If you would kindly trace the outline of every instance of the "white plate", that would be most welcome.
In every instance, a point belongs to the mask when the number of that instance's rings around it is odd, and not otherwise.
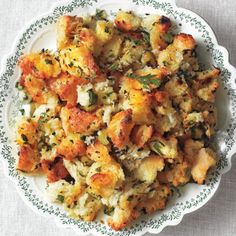
[[[23,30],[16,42],[13,51],[3,62],[4,68],[0,81],[0,131],[1,155],[7,176],[11,178],[17,187],[19,193],[27,204],[34,210],[42,215],[55,218],[59,225],[72,228],[81,235],[92,233],[96,235],[141,235],[147,232],[154,233],[159,233],[165,227],[169,225],[175,225],[179,223],[184,215],[196,210],[208,202],[218,188],[222,174],[228,171],[231,166],[231,158],[236,151],[236,134],[235,130],[236,126],[236,86],[235,81],[236,73],[236,69],[229,64],[229,60],[228,53],[226,49],[218,45],[216,38],[210,27],[204,20],[194,13],[188,10],[181,8],[177,8],[174,1],[168,0],[101,0],[97,2],[96,0],[73,0],[56,6],[48,13],[33,20],[29,26]],[[216,140],[218,151],[219,161],[216,168],[212,171],[205,185],[200,186],[195,184],[189,184],[181,189],[181,197],[175,196],[163,211],[154,214],[150,216],[144,216],[130,227],[117,233],[107,226],[98,222],[88,223],[72,219],[58,206],[47,201],[44,192],[45,182],[42,177],[27,177],[20,174],[15,170],[15,165],[17,154],[17,148],[14,142],[14,132],[15,117],[18,116],[19,110],[22,105],[15,87],[15,82],[19,79],[20,72],[16,65],[20,56],[27,52],[37,50],[43,48],[55,49],[55,22],[61,15],[68,14],[73,15],[90,14],[95,12],[96,8],[103,9],[112,14],[121,8],[125,10],[131,10],[138,14],[143,15],[146,13],[157,14],[163,14],[169,17],[177,26],[177,30],[183,32],[193,35],[199,45],[197,51],[201,61],[207,66],[213,65],[222,69],[221,86],[217,95],[217,104],[219,115],[218,130]]]

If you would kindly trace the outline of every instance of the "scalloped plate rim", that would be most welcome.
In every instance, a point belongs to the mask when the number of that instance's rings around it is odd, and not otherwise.
[[[232,168],[231,160],[236,153],[236,142],[231,149],[230,154],[228,158],[228,166],[221,171],[217,185],[211,193],[209,197],[199,205],[192,208],[181,214],[180,218],[170,221],[166,224],[161,225],[158,229],[145,228],[145,232],[139,232],[134,235],[142,235],[148,232],[154,234],[160,233],[165,227],[178,225],[182,220],[185,215],[195,211],[199,209],[203,206],[213,197],[219,186],[222,178],[222,175],[228,172]],[[3,170],[6,177],[10,179],[13,183],[22,200],[35,212],[40,215],[45,217],[49,217],[55,220],[58,226],[65,228],[72,228],[75,232],[80,234],[87,235],[91,234],[96,235],[97,233],[95,228],[91,229],[87,232],[78,232],[77,226],[69,225],[63,225],[60,219],[58,219],[53,215],[49,215],[46,211],[46,214],[38,210],[23,196],[23,192],[18,185],[18,181],[13,177],[9,175],[9,171],[7,168],[7,160],[2,159]],[[56,7],[65,5],[73,1],[70,0],[59,1],[53,4],[49,11],[45,13],[35,17],[20,30],[15,39],[10,53],[2,58],[1,63],[1,68],[0,77],[2,77],[3,73],[6,72],[6,65],[7,59],[11,58],[16,53],[18,44],[20,39],[25,31],[31,26],[29,25],[35,24],[36,20],[40,19],[49,15],[53,12]],[[214,46],[221,51],[222,51],[225,58],[224,62],[226,62],[225,68],[226,66],[232,74],[235,79],[236,76],[236,69],[229,61],[229,53],[227,49],[219,44],[216,35],[213,30],[210,26],[207,21],[197,14],[192,11],[188,9],[183,8],[176,5],[175,0],[168,0],[164,1],[162,0],[161,2],[171,3],[174,9],[183,10],[195,16],[203,22],[208,28],[210,35],[214,42]],[[3,145],[4,144],[0,143],[0,148],[2,152]],[[236,84],[235,86],[234,89],[236,88]]]

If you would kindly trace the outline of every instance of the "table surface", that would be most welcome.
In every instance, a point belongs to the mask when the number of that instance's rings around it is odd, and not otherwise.
[[[200,236],[232,236],[236,235],[236,159],[234,157],[231,171],[223,176],[219,189],[213,198],[202,208],[197,211],[186,216],[178,226],[165,228],[159,235],[171,236]],[[52,219],[45,218],[33,212],[21,199],[18,195],[14,186],[10,180],[4,176],[2,164],[0,161],[0,234],[4,236],[11,236],[15,235],[20,236],[51,236],[76,235],[71,229],[62,229],[57,227]],[[229,50],[231,63],[235,66],[236,62],[236,1],[232,0],[223,1],[221,0],[177,0],[177,5],[192,10],[209,22],[216,34],[220,45],[222,45]],[[34,17],[47,11],[56,0],[0,0],[0,53],[1,57],[9,53],[15,38],[23,27]]]

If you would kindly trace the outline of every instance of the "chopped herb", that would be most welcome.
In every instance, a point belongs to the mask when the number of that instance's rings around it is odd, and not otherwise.
[[[173,42],[173,35],[171,34],[165,34],[163,37],[166,42],[170,44]]]
[[[56,134],[55,130],[53,133],[52,131],[52,135],[55,136]]]
[[[81,177],[85,177],[87,175],[85,175],[80,171],[79,170],[79,174]]]
[[[48,151],[52,150],[52,146],[48,145],[50,144],[45,144],[46,151]]]
[[[104,209],[104,213],[107,215],[111,216],[111,215],[114,211],[114,207],[107,207]]]
[[[48,119],[47,114],[48,113],[44,112],[42,114],[41,112],[40,118],[38,122],[40,124],[42,124],[48,121],[47,117]]]
[[[67,65],[70,67],[74,66],[74,63],[72,61]]]
[[[137,45],[141,45],[141,41],[139,40],[133,40],[134,44]]]
[[[16,82],[15,87],[16,88],[20,91],[23,90],[23,86],[21,86],[19,82]]]
[[[109,27],[107,26],[106,26],[104,31],[107,33],[110,33]]]
[[[90,106],[95,104],[97,102],[98,98],[97,94],[94,93],[92,89],[88,91],[89,97],[89,102]]]
[[[163,155],[163,153],[161,149],[166,145],[164,144],[160,141],[155,141],[157,142],[154,142],[150,144],[152,151],[153,151],[160,155]]]
[[[98,140],[104,145],[108,145],[109,144],[109,140],[106,138],[108,138],[105,131],[103,130],[101,131],[99,131],[98,134]]]
[[[144,88],[148,89],[149,87],[149,85],[155,85],[156,89],[157,88],[161,85],[161,80],[156,78],[157,79],[153,79],[157,76],[155,75],[150,74],[143,76],[137,76],[133,74],[128,74],[127,77],[138,80],[143,86]]]
[[[28,139],[26,135],[22,134],[21,133],[21,137],[25,144],[26,143],[28,142]]]
[[[147,31],[143,30],[142,29],[141,33],[145,42],[145,43],[150,44],[150,35]]]
[[[166,67],[170,66],[169,65],[169,62],[165,61],[163,61],[163,65]]]
[[[106,12],[103,10],[96,9],[95,18],[97,20],[106,20]]]
[[[45,59],[45,63],[47,64],[51,64],[52,66],[52,63],[53,65],[52,60],[48,59]]]
[[[115,71],[119,69],[119,64],[120,63],[116,62],[112,64],[111,64],[108,69],[111,71]]]
[[[22,116],[25,114],[25,110],[23,109],[21,109],[19,110]]]
[[[62,203],[64,202],[64,196],[62,195],[58,195],[56,200],[57,200]]]

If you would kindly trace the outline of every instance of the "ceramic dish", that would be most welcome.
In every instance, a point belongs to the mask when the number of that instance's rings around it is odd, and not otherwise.
[[[236,124],[236,85],[235,81],[236,73],[236,69],[229,64],[229,58],[226,49],[218,45],[216,38],[210,27],[204,20],[194,13],[188,10],[176,7],[175,2],[170,0],[121,0],[117,1],[113,0],[73,0],[56,6],[48,13],[33,20],[31,24],[23,30],[16,42],[12,52],[3,62],[3,70],[0,81],[0,128],[1,156],[6,174],[15,184],[19,193],[27,204],[35,211],[44,216],[53,217],[59,225],[72,228],[80,235],[92,234],[96,235],[142,235],[147,232],[153,233],[157,233],[161,232],[163,228],[169,225],[175,225],[179,223],[185,214],[195,211],[209,201],[217,189],[219,185],[222,174],[228,171],[231,166],[231,158],[236,151],[236,136],[235,132]],[[218,122],[218,128],[216,139],[217,149],[219,160],[216,168],[211,171],[205,185],[188,184],[180,189],[180,194],[176,194],[168,204],[166,209],[150,216],[144,216],[129,227],[118,232],[113,231],[112,229],[98,221],[88,223],[70,218],[58,205],[48,202],[45,196],[45,188],[46,182],[44,178],[36,176],[25,176],[17,172],[15,167],[17,154],[17,147],[14,141],[15,137],[15,132],[14,128],[17,116],[22,104],[16,89],[15,84],[20,75],[20,70],[16,65],[20,56],[31,51],[36,51],[42,48],[46,48],[54,50],[56,48],[55,23],[59,17],[66,14],[73,15],[81,15],[92,14],[98,9],[105,9],[111,16],[121,8],[124,10],[132,10],[137,14],[144,15],[145,13],[166,15],[175,23],[177,32],[191,33],[196,40],[198,45],[197,51],[203,67],[213,65],[221,69],[222,73],[221,78],[221,86],[217,94]]]

